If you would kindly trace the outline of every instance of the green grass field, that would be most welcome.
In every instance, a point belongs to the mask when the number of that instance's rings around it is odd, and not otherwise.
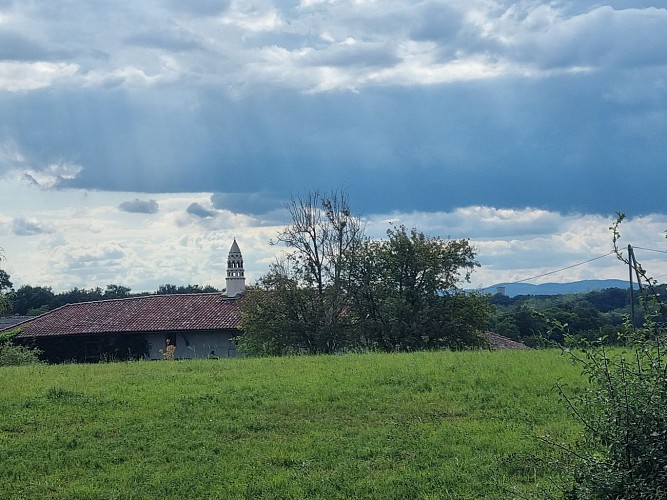
[[[554,451],[537,438],[542,435],[573,443],[579,430],[554,388],[558,379],[576,389],[584,384],[579,370],[557,351],[481,351],[273,358],[8,367],[0,367],[0,498],[161,498],[375,498],[379,499],[444,498],[525,498],[538,494],[554,472],[546,461]]]

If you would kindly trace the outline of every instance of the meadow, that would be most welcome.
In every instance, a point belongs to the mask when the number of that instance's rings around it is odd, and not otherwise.
[[[547,435],[557,441],[573,444],[580,430],[555,389],[558,380],[575,392],[585,385],[580,370],[557,350],[531,351],[424,352],[405,354],[357,354],[330,356],[50,365],[0,367],[0,498],[33,499],[124,498],[261,498],[493,499],[539,497],[558,474],[549,464],[556,451],[538,438]]]

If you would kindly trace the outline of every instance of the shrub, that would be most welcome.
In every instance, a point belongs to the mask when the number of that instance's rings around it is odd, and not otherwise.
[[[566,491],[566,498],[643,499],[667,498],[667,346],[665,325],[659,325],[650,319],[640,328],[634,328],[628,320],[621,336],[627,347],[622,351],[607,348],[604,338],[569,352],[570,356],[581,365],[590,382],[589,388],[580,395],[566,398],[569,405],[584,426],[582,439],[576,449],[570,450],[574,460],[568,464],[573,481]]]
[[[22,365],[40,363],[40,357],[41,351],[38,349],[15,344],[9,340],[4,342],[0,343],[0,366]]]

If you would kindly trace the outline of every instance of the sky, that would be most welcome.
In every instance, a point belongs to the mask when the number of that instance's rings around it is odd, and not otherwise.
[[[469,286],[483,287],[567,269],[528,281],[532,283],[627,277],[627,269],[613,255],[570,267],[611,252],[611,225],[618,210],[627,214],[621,245],[633,244],[638,261],[659,279],[667,275],[667,212],[667,8],[663,1],[345,0],[182,0],[92,2],[88,0],[0,0],[0,246],[14,285],[50,286],[55,291],[120,284],[138,292],[154,290],[162,283],[224,286],[226,255],[235,237],[243,253],[249,283],[264,274],[280,249],[269,242],[289,219],[284,207],[289,198],[309,191],[343,189],[372,237],[382,237],[390,223],[416,227],[432,237],[471,239],[480,263]]]

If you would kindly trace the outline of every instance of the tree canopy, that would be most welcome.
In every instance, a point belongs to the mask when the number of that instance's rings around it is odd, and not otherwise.
[[[268,273],[259,279],[257,285],[248,289],[243,302],[241,350],[250,354],[273,355],[292,352],[331,353],[348,349],[367,348],[391,351],[442,347],[457,348],[479,345],[485,342],[481,336],[489,321],[491,308],[482,298],[457,289],[460,282],[467,281],[477,264],[474,250],[467,240],[445,240],[428,237],[416,229],[408,230],[402,226],[389,229],[386,240],[372,240],[364,236],[362,220],[351,212],[346,195],[339,190],[328,194],[313,192],[292,199],[287,206],[293,221],[278,234],[277,241],[286,245],[286,255],[271,265]]]

